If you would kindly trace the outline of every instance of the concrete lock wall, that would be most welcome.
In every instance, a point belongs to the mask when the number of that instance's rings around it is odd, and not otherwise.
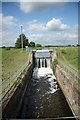
[[[70,76],[68,76],[63,72],[65,71],[61,71],[63,70],[58,66],[60,65],[57,65],[55,73],[57,77],[57,80],[61,89],[62,89],[64,95],[72,111],[75,117],[76,116],[80,116],[80,90],[79,90],[77,85],[74,80],[72,80],[68,77]]]
[[[53,62],[56,58],[57,60],[57,57],[56,50],[54,50],[51,55],[52,60]]]
[[[2,114],[2,118],[18,118],[21,110],[21,105],[22,107],[24,95],[29,83],[32,76],[33,69],[33,65],[31,63],[28,67],[25,75],[23,74],[24,75],[23,79],[22,79],[20,84],[15,92],[13,96],[4,110]]]

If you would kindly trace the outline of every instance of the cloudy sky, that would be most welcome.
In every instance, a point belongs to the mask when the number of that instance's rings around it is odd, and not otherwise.
[[[0,9],[0,25],[2,25],[2,45],[5,46],[14,46],[15,42],[21,31],[20,28],[21,25],[23,25],[25,35],[29,40],[30,41],[35,41],[33,42],[39,43],[43,45],[66,45],[70,44],[74,45],[78,43],[78,3],[76,2],[38,2],[3,2],[2,5],[2,12]],[[1,30],[0,32],[0,37],[1,35]],[[2,24],[1,21],[1,17],[2,19]]]

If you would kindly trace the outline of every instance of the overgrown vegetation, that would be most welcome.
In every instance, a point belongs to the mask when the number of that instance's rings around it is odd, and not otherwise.
[[[56,66],[58,63],[58,62],[55,58],[52,64],[53,73],[55,73]]]

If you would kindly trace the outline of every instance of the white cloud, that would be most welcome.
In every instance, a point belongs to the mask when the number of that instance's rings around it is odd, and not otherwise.
[[[79,34],[78,33],[78,24],[75,25],[69,28],[69,33]]]
[[[2,46],[14,46],[15,42],[16,37],[17,38],[15,33],[11,31],[12,32],[3,32],[2,37]]]
[[[32,41],[37,42],[35,43],[40,43],[44,45],[46,44],[46,45],[50,44],[51,45],[63,45],[67,44],[65,45],[72,44],[78,44],[78,26],[77,24],[73,26],[69,26],[66,24],[64,24],[61,20],[61,19],[52,18],[51,20],[50,20],[46,23],[42,23],[37,20],[30,21],[28,24],[28,27],[27,27],[30,34],[29,36],[28,34],[28,38]]]
[[[36,20],[34,20],[28,23],[28,30],[32,32],[34,32],[38,31],[39,32],[40,31],[41,32],[45,31],[43,32],[55,31],[59,31],[66,30],[70,27],[66,24],[63,24],[60,19],[52,18],[54,19],[52,19],[45,24],[46,23],[41,23]]]
[[[28,35],[28,38],[32,41],[37,42],[35,43],[40,43],[44,45],[66,45],[70,44],[74,45],[78,44],[78,25],[74,25],[73,27],[70,27],[65,31],[66,30],[62,31],[63,30],[59,31],[51,32],[50,31],[46,33],[45,31],[45,33],[41,32],[43,33],[38,33],[34,34],[34,31],[32,34]]]
[[[40,2],[41,3],[35,2],[20,2],[20,9],[24,12],[26,13],[35,12],[41,11],[49,8],[52,6],[52,3],[50,3],[44,2],[46,3]]]
[[[63,6],[67,3],[65,2],[77,2],[80,0],[26,0],[28,1],[24,0],[19,0],[20,4],[20,8],[24,13],[28,13],[35,12],[43,11],[50,8],[55,6],[56,4],[58,7],[62,7],[60,8],[65,7]],[[61,2],[61,3],[60,4],[60,2]]]
[[[1,19],[2,17],[2,22],[0,18],[0,26],[1,24],[2,26],[2,31],[0,31],[1,37],[0,38],[2,41],[0,44],[1,47],[3,45],[6,46],[11,46],[9,45],[14,46],[16,35],[14,32],[14,29],[17,25],[17,21],[18,23],[17,19],[12,16],[5,16],[1,14],[0,13],[0,17]],[[1,45],[1,44],[2,44],[2,45]]]
[[[71,33],[67,33],[63,32],[65,33],[62,32],[58,34],[57,33],[53,34],[47,33],[49,34],[34,34],[28,35],[28,37],[30,40],[35,42],[38,43],[45,45],[64,45],[73,44],[71,45],[75,44],[75,46],[78,42],[78,34],[73,34],[75,33],[69,34]]]
[[[25,33],[27,37],[28,37],[30,41],[34,41],[34,42],[43,44],[44,45],[59,45],[64,44],[62,45],[69,44],[77,44],[78,42],[78,25],[71,26],[73,27],[66,25],[68,24],[64,24],[61,20],[62,19],[58,19],[54,18],[50,20],[46,23],[42,23],[37,20],[34,20],[30,22],[26,25],[28,25],[27,28],[26,26],[27,30],[25,29]],[[15,40],[17,37],[15,32],[14,29],[16,26],[18,22],[17,19],[12,16],[2,16],[4,20],[3,21],[3,29],[2,40],[2,44],[6,46],[14,46]],[[1,22],[1,18],[0,20],[0,25],[2,24]],[[36,32],[38,34],[35,34],[35,30]],[[0,34],[0,39],[1,37],[1,32]],[[1,14],[0,16],[1,17]],[[28,34],[29,33],[31,34]]]
[[[2,15],[2,26],[3,30],[7,30],[6,31],[11,29],[17,25],[17,19],[12,16],[6,16]]]
[[[2,13],[0,13],[0,28],[2,28]]]
[[[28,30],[32,32],[35,31],[33,32],[38,32],[42,31],[42,33],[45,29],[46,31],[46,28],[44,24],[44,23],[39,22],[36,20],[32,20],[34,21],[30,21],[28,24]]]
[[[56,30],[55,31],[68,29],[68,25],[67,24],[63,24],[60,19],[53,18],[52,20],[48,21],[46,26],[48,30],[52,31]]]

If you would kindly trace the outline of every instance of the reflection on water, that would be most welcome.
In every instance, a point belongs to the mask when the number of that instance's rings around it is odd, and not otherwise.
[[[32,78],[30,83],[29,88],[26,92],[24,101],[24,105],[23,106],[21,118],[52,118],[59,117],[68,116],[72,116],[72,113],[62,93],[55,79],[55,77],[52,73],[47,70],[46,74],[45,72],[44,72],[46,75],[45,78],[42,73],[41,75],[43,76],[38,77],[40,78],[35,77],[37,76],[36,72],[34,77],[34,72],[33,74],[33,78]],[[39,72],[38,70],[37,73]],[[42,70],[44,71],[46,70]],[[47,74],[48,73],[50,74]]]

